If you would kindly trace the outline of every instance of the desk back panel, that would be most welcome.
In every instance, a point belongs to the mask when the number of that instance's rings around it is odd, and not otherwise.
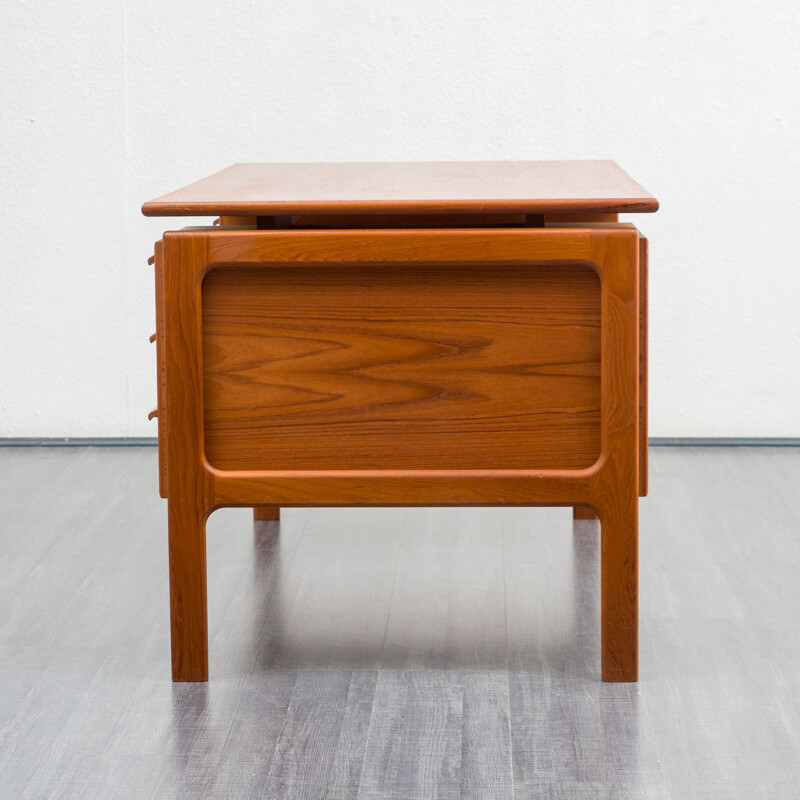
[[[206,275],[202,289],[205,458],[220,470],[481,469],[581,469],[592,465],[600,454],[600,282],[593,268],[582,264],[365,264],[217,266]]]

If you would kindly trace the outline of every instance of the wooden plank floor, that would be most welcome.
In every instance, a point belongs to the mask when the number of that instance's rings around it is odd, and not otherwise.
[[[641,503],[641,681],[635,685],[599,683],[599,530],[595,522],[573,523],[566,509],[286,509],[281,523],[255,523],[249,510],[222,510],[208,522],[211,683],[172,685],[169,670],[166,504],[158,499],[154,448],[31,448],[0,449],[0,798],[772,798],[800,797],[800,448],[652,449],[651,497]]]

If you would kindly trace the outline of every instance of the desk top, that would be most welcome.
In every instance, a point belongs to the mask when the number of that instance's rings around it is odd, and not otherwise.
[[[201,180],[144,204],[141,211],[147,216],[260,215],[399,213],[571,213],[575,212],[612,213],[653,212],[659,208],[657,200],[633,180],[614,161],[582,161],[357,163],[243,163],[234,165]]]

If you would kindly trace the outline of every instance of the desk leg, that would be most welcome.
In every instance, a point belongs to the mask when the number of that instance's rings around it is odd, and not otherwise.
[[[592,509],[586,506],[573,506],[573,520],[594,520],[598,518],[597,513]]]
[[[636,681],[638,677],[638,488],[631,482],[612,503],[601,510],[601,631],[602,680],[614,682]]]
[[[197,504],[168,500],[170,594],[171,608],[172,675],[174,681],[207,681],[209,672],[208,661],[208,639],[205,510]]]
[[[170,423],[167,427],[168,522],[172,658],[172,676],[174,681],[207,681],[209,676],[206,565],[206,519],[213,506],[210,493],[211,480],[203,454],[202,312],[200,306],[201,279],[208,262],[208,247],[204,239],[182,233],[166,232],[162,240],[165,371],[166,402]]]
[[[256,506],[253,508],[254,516],[254,521],[269,521],[280,520],[280,506],[272,506],[264,505],[262,506]]]

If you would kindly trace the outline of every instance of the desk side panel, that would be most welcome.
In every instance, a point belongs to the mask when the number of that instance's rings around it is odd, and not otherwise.
[[[600,455],[600,281],[594,269],[585,263],[468,264],[331,264],[320,265],[284,264],[221,265],[207,273],[202,287],[205,456],[218,470],[481,469],[581,469],[591,466]]]

